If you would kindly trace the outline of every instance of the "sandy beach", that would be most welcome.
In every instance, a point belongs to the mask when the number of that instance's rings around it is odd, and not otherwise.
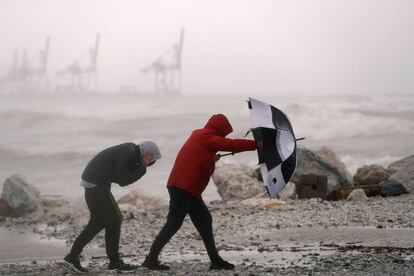
[[[237,265],[235,271],[209,271],[209,262],[201,239],[188,218],[178,233],[174,236],[161,255],[161,260],[172,266],[169,272],[158,272],[140,268],[134,275],[328,275],[411,275],[414,270],[414,195],[410,194],[390,198],[374,197],[364,202],[337,201],[333,202],[318,199],[300,200],[288,200],[286,205],[270,207],[235,205],[212,202],[208,204],[213,216],[216,242],[222,256]],[[0,224],[2,249],[0,255],[0,273],[4,275],[69,275],[73,274],[62,263],[62,258],[68,251],[73,240],[87,221],[87,209],[81,204],[62,202],[61,206],[43,209],[41,214],[34,214],[30,217],[14,219],[10,218],[2,218]],[[137,209],[127,205],[121,205],[124,217],[121,240],[121,251],[126,261],[137,264],[142,262],[154,238],[164,223],[167,210],[167,206],[160,208]],[[83,253],[83,262],[93,275],[105,275],[110,273],[106,270],[107,260],[105,254],[103,232],[93,240]]]

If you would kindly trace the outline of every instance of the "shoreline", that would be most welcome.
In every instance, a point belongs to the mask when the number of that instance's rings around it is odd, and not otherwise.
[[[201,239],[188,218],[186,218],[182,227],[166,246],[159,260],[172,266],[169,272],[151,272],[141,267],[134,275],[186,275],[190,274],[205,275],[304,275],[326,275],[336,272],[340,275],[407,275],[414,270],[414,232],[412,206],[414,206],[414,193],[390,198],[374,197],[362,202],[339,201],[333,202],[314,199],[304,200],[288,200],[286,205],[275,207],[250,206],[240,205],[208,204],[213,217],[213,226],[217,246],[224,258],[236,264],[236,271],[210,271],[208,258]],[[74,239],[86,223],[88,215],[85,208],[70,205],[50,210],[34,218],[6,219],[0,220],[0,234],[3,239],[10,239],[4,229],[16,232],[14,243],[17,251],[16,243],[21,242],[20,258],[13,259],[11,254],[7,254],[9,262],[5,264],[5,257],[0,257],[0,274],[13,275],[38,275],[47,270],[51,275],[72,274],[61,263],[61,259],[69,250]],[[148,252],[154,238],[164,223],[168,208],[164,206],[156,209],[137,209],[130,205],[120,205],[124,217],[120,245],[125,261],[140,264]],[[99,233],[84,252],[82,262],[92,271],[92,275],[107,275],[105,269],[107,262],[104,246],[104,234]],[[21,259],[36,254],[38,258]],[[16,237],[25,236],[27,240]],[[37,247],[37,251],[31,251]]]
[[[160,256],[161,260],[171,266],[171,270],[166,272],[150,271],[141,267],[132,275],[182,275],[193,272],[202,275],[244,275],[271,275],[278,274],[283,275],[298,274],[321,275],[341,269],[344,275],[365,267],[363,275],[387,275],[384,271],[392,269],[401,271],[395,275],[407,275],[414,267],[414,229],[401,228],[381,229],[369,227],[358,228],[354,227],[334,227],[313,229],[301,228],[292,228],[273,231],[261,234],[264,240],[255,242],[253,246],[244,247],[244,239],[235,239],[226,241],[226,245],[219,250],[221,255],[236,265],[236,270],[231,272],[218,272],[208,270],[209,262],[208,258],[202,247],[191,248],[179,248],[167,246],[166,250]],[[52,275],[76,275],[62,265],[62,258],[70,248],[65,245],[65,240],[61,240],[57,247],[50,247],[44,252],[41,247],[37,247],[36,257],[13,259],[6,260],[0,254],[0,272],[9,275],[18,275],[22,274],[37,275],[48,269],[52,269]],[[94,246],[85,249],[81,260],[90,271],[90,275],[112,275],[113,273],[106,271],[107,259],[103,248]],[[139,264],[144,260],[145,254],[134,254],[134,247],[125,246],[121,248],[124,253],[123,259],[128,262]],[[52,245],[57,246],[56,241],[36,240],[33,245]],[[381,260],[382,264],[374,262],[377,269],[363,264],[367,262],[371,264],[372,260]],[[360,262],[353,267],[350,260],[356,259]],[[272,241],[268,237],[279,237],[276,241]],[[47,256],[47,254],[56,254],[58,251],[60,256]],[[31,247],[26,245],[25,249],[30,250]],[[331,239],[335,236],[335,242]],[[300,240],[295,239],[300,236]]]
[[[347,251],[363,249],[379,250],[384,249],[402,251],[414,249],[414,228],[392,228],[380,229],[372,227],[334,227],[330,228],[290,228],[262,233],[261,237],[248,246],[244,246],[245,241],[240,237],[229,239],[219,248],[220,252],[237,259],[245,253],[254,251],[258,253],[269,252],[318,252],[328,251],[332,253],[338,250]],[[8,240],[11,244],[10,238],[14,239],[19,238],[19,242],[13,242],[14,253],[7,249],[7,255],[0,251],[0,264],[19,263],[38,261],[56,260],[60,259],[69,251],[70,247],[63,239],[42,239],[40,235],[23,232],[21,228],[17,234],[11,230],[0,228],[0,241],[3,247]],[[203,247],[198,250],[188,250],[183,254],[174,254],[174,248],[167,248],[162,256],[180,262],[179,256],[183,256],[183,261],[192,258],[209,260]],[[97,259],[106,257],[104,248],[96,246],[87,246],[82,254],[87,257]],[[124,245],[124,251],[133,252],[134,247]],[[22,253],[28,255],[16,257],[16,253]],[[124,257],[139,257],[130,253]],[[135,243],[140,244],[139,239]],[[7,235],[8,239],[3,236]]]

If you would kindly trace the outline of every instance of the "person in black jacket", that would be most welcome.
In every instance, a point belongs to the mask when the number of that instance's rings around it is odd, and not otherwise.
[[[87,165],[81,177],[81,184],[85,189],[85,197],[88,208],[90,212],[90,220],[84,229],[75,240],[70,253],[64,257],[65,263],[77,272],[89,272],[80,265],[79,256],[85,246],[101,231],[105,228],[105,236],[106,252],[110,261],[108,267],[109,270],[115,270],[119,272],[136,270],[137,266],[124,263],[120,258],[119,253],[119,244],[122,215],[116,202],[110,190],[112,183],[116,183],[122,186],[127,186],[135,182],[143,176],[146,172],[147,167],[153,165],[161,156],[158,146],[150,140],[137,145],[133,143],[125,143],[108,148],[97,154]]]

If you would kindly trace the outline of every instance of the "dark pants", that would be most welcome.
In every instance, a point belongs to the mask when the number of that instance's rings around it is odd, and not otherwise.
[[[169,211],[166,223],[156,238],[151,247],[150,252],[147,258],[157,260],[160,253],[163,248],[171,238],[180,228],[187,214],[189,215],[194,225],[201,236],[205,245],[208,254],[211,260],[214,261],[220,258],[215,245],[212,227],[212,217],[207,207],[203,201],[193,196],[189,193],[183,190],[176,188],[168,188],[170,196]]]
[[[90,219],[87,225],[74,242],[71,251],[71,255],[76,257],[81,253],[83,249],[101,230],[105,229],[105,235],[106,253],[111,262],[116,262],[119,258],[119,246],[120,232],[122,220],[122,215],[117,204],[114,199],[113,195],[110,191],[110,187],[101,185],[94,188],[85,188],[85,197],[88,208],[90,212]]]

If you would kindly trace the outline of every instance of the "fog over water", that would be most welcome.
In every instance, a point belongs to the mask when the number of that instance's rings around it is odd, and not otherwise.
[[[71,198],[81,197],[80,176],[89,159],[99,151],[109,146],[128,141],[139,143],[145,140],[153,140],[160,145],[163,158],[148,170],[147,175],[126,189],[114,185],[114,193],[124,193],[129,189],[138,187],[151,194],[167,198],[166,182],[177,153],[193,129],[202,128],[211,114],[220,112],[227,115],[235,130],[229,137],[242,138],[251,125],[245,96],[228,96],[224,97],[212,96],[159,97],[155,95],[144,95],[107,93],[99,95],[92,93],[53,94],[19,94],[0,97],[0,123],[2,127],[0,134],[0,180],[14,173],[19,173],[28,177],[45,193],[62,194]],[[326,97],[294,97],[264,96],[259,99],[269,102],[285,111],[290,117],[297,137],[307,137],[299,144],[315,150],[323,146],[329,146],[339,155],[353,174],[359,166],[374,163],[384,165],[412,154],[414,146],[414,96]],[[224,161],[243,163],[254,167],[257,163],[257,156],[253,151],[233,157],[227,157]],[[204,195],[206,199],[213,199],[218,197],[214,185],[210,185]]]
[[[118,91],[120,87],[131,86],[144,91],[153,90],[153,78],[149,75],[141,75],[139,69],[154,61],[178,39],[180,28],[186,29],[183,55],[184,87],[185,94],[298,94],[314,95],[351,94],[412,94],[414,86],[414,37],[412,29],[414,21],[414,2],[409,0],[388,1],[384,0],[354,0],[276,1],[272,0],[254,1],[243,0],[207,1],[177,0],[170,1],[124,0],[63,0],[59,1],[45,0],[1,0],[0,5],[0,76],[11,66],[14,50],[27,48],[29,57],[35,55],[43,46],[46,35],[51,37],[48,74],[52,85],[57,83],[56,73],[86,52],[92,46],[96,33],[101,33],[101,45],[98,62],[99,88],[103,91]]]
[[[154,140],[160,145],[163,157],[140,182],[125,189],[114,187],[115,194],[125,193],[129,189],[139,187],[149,193],[167,199],[166,181],[178,151],[193,129],[202,127],[211,115],[220,112],[228,116],[234,128],[233,138],[241,138],[251,126],[246,101],[249,96],[268,102],[282,109],[290,117],[297,137],[307,137],[300,145],[315,149],[328,145],[340,156],[352,173],[360,166],[374,163],[385,165],[414,153],[414,37],[412,29],[414,21],[414,2],[409,0],[285,1],[248,1],[244,0],[212,1],[155,1],[75,0],[47,1],[0,0],[0,81],[11,71],[15,49],[19,51],[21,62],[23,50],[27,49],[28,63],[35,68],[39,51],[44,47],[46,37],[50,35],[50,49],[47,70],[40,90],[28,84],[23,91],[16,89],[8,91],[0,84],[0,189],[4,179],[14,173],[25,175],[44,193],[61,194],[70,198],[83,197],[79,182],[83,168],[92,156],[106,147],[128,141]],[[182,28],[185,33],[182,57],[183,95],[167,95],[154,93],[154,74],[141,74],[141,69],[153,62],[177,42]],[[62,80],[56,74],[78,60],[87,61],[97,33],[101,34],[97,63],[98,89],[94,92],[70,90],[55,92]],[[227,162],[240,162],[254,167],[258,160],[254,152],[227,158]],[[218,198],[214,186],[210,185],[205,194],[206,199]]]

